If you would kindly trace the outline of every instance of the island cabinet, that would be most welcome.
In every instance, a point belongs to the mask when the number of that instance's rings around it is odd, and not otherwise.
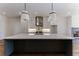
[[[0,40],[0,56],[3,56],[4,54],[4,41],[2,40]]]
[[[72,40],[68,39],[70,40],[66,39],[6,39],[4,40],[5,42],[5,55],[8,56],[72,56]]]
[[[57,35],[28,35],[24,33],[23,34],[21,33],[22,34],[18,34],[8,37],[4,38],[5,46],[5,56],[72,56],[72,44],[73,38],[69,36],[61,35],[57,34],[59,35],[55,34]]]

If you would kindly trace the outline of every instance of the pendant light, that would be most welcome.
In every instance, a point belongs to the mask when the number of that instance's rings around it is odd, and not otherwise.
[[[21,20],[25,21],[29,20],[29,15],[27,10],[26,9],[26,3],[24,3],[24,10],[22,10],[21,18],[23,18]]]
[[[21,17],[21,21],[22,31],[26,32],[27,30],[28,32],[28,27],[29,15],[27,10],[26,9],[26,3],[24,3],[24,10],[22,10]]]
[[[53,12],[49,13],[49,15],[48,20],[51,26],[52,25],[56,25],[56,12],[54,11],[54,7],[52,2],[51,5],[51,11]]]

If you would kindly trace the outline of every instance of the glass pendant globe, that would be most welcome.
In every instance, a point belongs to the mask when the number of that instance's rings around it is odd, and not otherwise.
[[[22,29],[21,27],[22,31],[27,32],[28,32],[29,20],[29,16],[28,11],[23,10],[21,16],[21,25]]]
[[[55,12],[51,12],[49,15],[48,20],[50,24],[51,25],[55,25],[56,23],[56,13]]]
[[[29,16],[28,11],[23,10],[21,15],[21,19],[25,21],[28,20],[29,20]]]

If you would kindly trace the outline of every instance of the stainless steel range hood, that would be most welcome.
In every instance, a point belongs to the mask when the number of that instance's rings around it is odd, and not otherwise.
[[[41,16],[36,16],[35,19],[35,25],[38,26],[43,27],[43,17]]]
[[[36,35],[42,35],[44,33],[42,32],[43,26],[43,17],[41,16],[36,16],[35,19],[36,31]]]

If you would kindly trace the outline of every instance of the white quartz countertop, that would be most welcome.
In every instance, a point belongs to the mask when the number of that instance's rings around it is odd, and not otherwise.
[[[56,34],[48,35],[29,35],[25,33],[20,33],[22,34],[11,35],[13,36],[6,37],[3,39],[75,39],[72,37],[68,37],[70,36]]]

